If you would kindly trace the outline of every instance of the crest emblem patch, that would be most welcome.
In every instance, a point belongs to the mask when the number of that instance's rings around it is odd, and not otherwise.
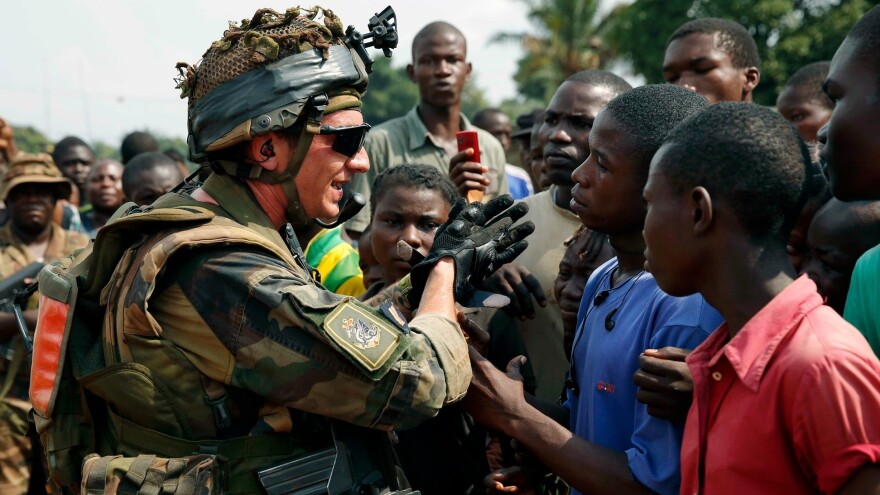
[[[346,331],[349,341],[359,349],[365,350],[377,347],[380,342],[381,335],[377,326],[358,318],[346,318],[342,320],[342,328]]]

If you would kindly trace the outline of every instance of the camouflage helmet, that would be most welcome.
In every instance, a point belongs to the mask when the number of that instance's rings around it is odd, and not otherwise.
[[[197,162],[204,161],[208,153],[229,147],[257,136],[288,128],[296,124],[304,125],[304,113],[310,113],[307,119],[320,121],[320,114],[329,111],[360,106],[360,98],[365,91],[372,62],[363,48],[364,37],[351,27],[344,31],[341,20],[331,10],[317,7],[308,10],[295,7],[280,13],[270,9],[258,9],[251,19],[244,19],[238,24],[231,22],[220,40],[214,42],[196,66],[178,62],[177,88],[181,90],[181,98],[188,98],[189,144],[191,159]],[[379,13],[370,21],[379,20],[380,28],[392,33],[396,39],[393,10],[389,8],[390,22]]]
[[[191,161],[200,162],[209,159],[209,154],[265,134],[290,128],[299,135],[295,153],[286,171],[282,173],[267,170],[257,164],[241,164],[212,160],[212,168],[234,176],[282,185],[288,200],[287,217],[293,224],[304,224],[309,221],[302,209],[293,179],[298,172],[315,134],[319,133],[322,114],[346,108],[359,107],[373,64],[364,47],[380,47],[388,57],[397,44],[396,17],[390,6],[369,20],[369,34],[363,35],[350,25],[344,32],[340,19],[330,10],[318,7],[306,10],[296,7],[280,13],[270,9],[259,9],[250,20],[246,19],[237,24],[231,22],[220,40],[214,42],[197,65],[177,63],[180,75],[176,80],[182,98],[188,98],[188,141]]]

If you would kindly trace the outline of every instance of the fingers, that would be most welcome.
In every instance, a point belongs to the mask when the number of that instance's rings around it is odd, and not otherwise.
[[[525,364],[527,360],[526,356],[520,355],[510,360],[506,368],[506,373],[508,377],[512,379],[520,382],[524,381],[522,373],[522,368]]]
[[[470,343],[481,355],[485,355],[490,341],[490,334],[474,322],[468,318],[466,314],[461,311],[457,311],[456,317],[459,325],[464,332]]]
[[[539,281],[533,274],[529,273],[526,277],[523,278],[523,282],[529,293],[534,296],[537,302],[543,307],[547,307],[547,300],[542,287]]]
[[[508,248],[496,254],[496,265],[502,265],[511,262],[528,247],[528,241],[523,240],[514,244]]]
[[[522,202],[519,202],[502,210],[497,211],[493,209],[486,214],[487,219],[491,220],[485,225],[489,226],[493,225],[504,219],[509,219],[509,223],[514,223],[525,215],[528,211],[528,205]],[[495,199],[497,200],[509,195],[505,195]],[[511,202],[513,201],[511,197]]]
[[[675,361],[653,357],[644,352],[639,357],[639,365],[641,370],[650,374],[666,377],[676,377],[690,376],[686,363],[682,361]]]
[[[469,158],[473,156],[474,151],[472,148],[468,148],[457,153],[450,158],[449,167],[450,174],[455,169],[458,164],[466,162]]]
[[[647,349],[644,353],[649,356],[661,359],[684,362],[686,357],[692,352],[692,349],[686,349],[674,347],[665,347],[660,349]]]
[[[508,193],[495,198],[487,203],[486,204],[484,210],[486,220],[491,220],[499,214],[507,210],[509,210],[514,203],[514,199]],[[526,206],[526,212],[528,207]]]

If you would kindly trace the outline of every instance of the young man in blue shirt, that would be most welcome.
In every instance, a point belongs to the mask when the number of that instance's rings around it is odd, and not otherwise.
[[[698,345],[721,323],[720,315],[699,296],[676,298],[661,292],[650,273],[644,271],[644,240],[642,236],[645,214],[641,193],[652,157],[669,131],[683,119],[709,106],[704,98],[691,91],[667,84],[636,88],[617,97],[595,118],[589,140],[591,155],[573,172],[572,208],[588,228],[605,233],[618,256],[595,271],[588,282],[580,308],[573,353],[570,386],[565,407],[554,407],[524,399],[521,385],[472,352],[474,377],[466,402],[469,411],[478,421],[515,438],[542,462],[571,485],[575,493],[616,494],[645,493],[678,494],[680,480],[679,459],[682,425],[648,415],[647,408],[636,400],[637,387],[631,382],[641,353],[649,347]],[[496,489],[503,489],[508,480],[503,477],[493,479]],[[511,372],[522,360],[515,360]]]

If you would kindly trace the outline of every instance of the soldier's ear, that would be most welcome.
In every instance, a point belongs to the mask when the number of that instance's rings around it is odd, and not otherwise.
[[[287,139],[276,133],[273,132],[266,135],[254,137],[248,144],[246,160],[250,162],[255,163],[268,170],[283,172],[283,168],[287,166],[290,149]]]

